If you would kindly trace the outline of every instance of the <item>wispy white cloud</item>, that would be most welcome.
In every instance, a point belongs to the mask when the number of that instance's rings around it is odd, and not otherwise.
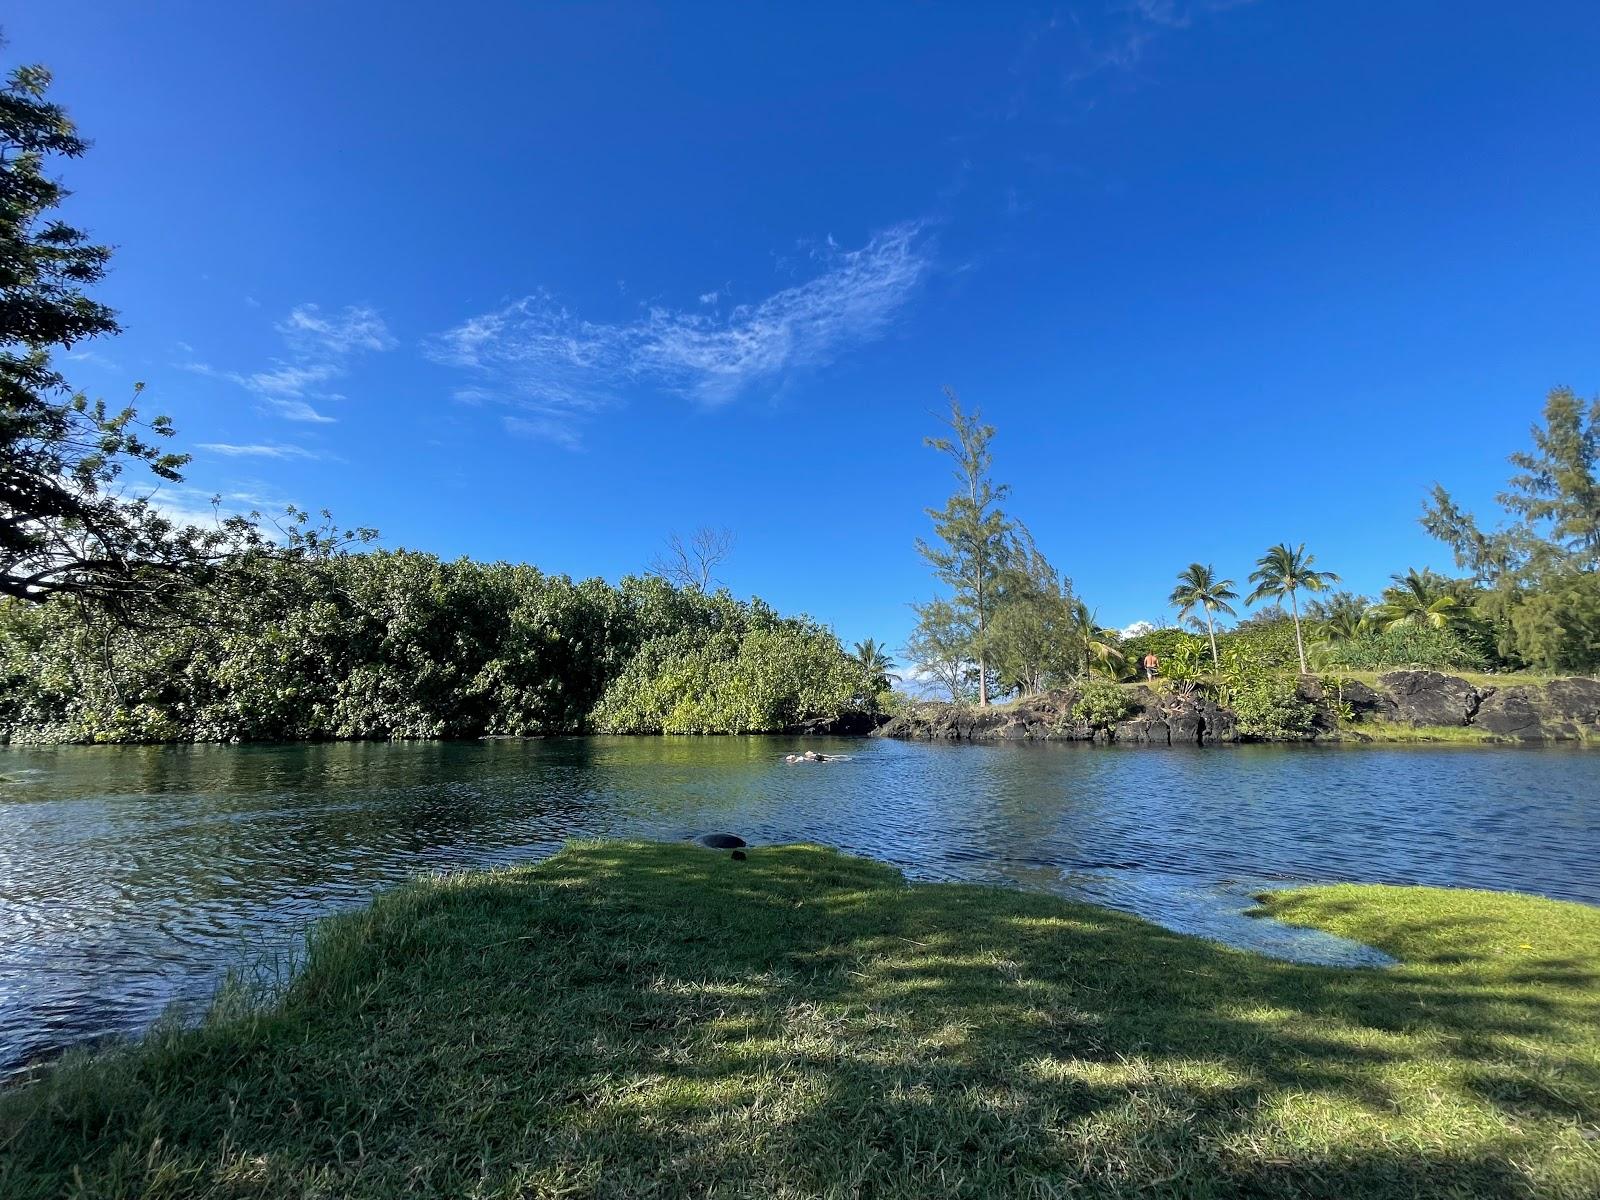
[[[325,457],[319,453],[298,445],[270,443],[252,444],[212,443],[200,443],[200,449],[228,457],[255,457],[285,460],[291,459],[314,460]]]
[[[1030,30],[1024,42],[1023,52],[1014,70],[1024,76],[1041,67],[1050,79],[1064,78],[1068,84],[1080,83],[1106,73],[1129,73],[1141,68],[1152,47],[1161,39],[1190,28],[1210,15],[1253,4],[1258,0],[1118,0],[1092,20],[1076,10],[1052,16]],[[1011,103],[1015,116],[1021,94]]]
[[[339,371],[329,366],[309,367],[296,367],[280,364],[271,370],[249,373],[222,370],[204,362],[190,361],[179,364],[183,369],[206,377],[228,381],[256,394],[270,411],[288,420],[311,423],[332,423],[337,419],[322,413],[303,397],[304,390],[336,377]]]
[[[568,449],[577,449],[581,444],[581,436],[571,422],[550,415],[508,416],[502,420],[506,430],[515,435],[551,442]]]
[[[119,365],[117,361],[103,352],[92,347],[87,347],[83,349],[67,353],[65,357],[69,360],[93,365],[110,370],[118,369]]]
[[[212,378],[229,381],[255,394],[272,412],[288,420],[309,423],[332,423],[337,419],[320,411],[314,404],[342,399],[338,393],[327,390],[327,385],[346,374],[351,360],[358,354],[392,349],[396,342],[379,313],[367,306],[349,306],[335,313],[324,315],[316,304],[299,305],[275,327],[285,340],[287,357],[273,360],[266,369],[248,372],[219,369],[205,362],[191,361],[180,364],[184,369]]]
[[[831,238],[810,255],[811,277],[754,303],[719,309],[725,288],[700,294],[694,310],[652,305],[631,321],[612,323],[585,320],[543,290],[468,320],[428,341],[424,350],[433,361],[471,371],[475,383],[456,396],[473,404],[496,400],[524,410],[518,432],[576,445],[578,419],[614,402],[627,386],[644,386],[682,395],[709,406],[728,403],[758,384],[779,380],[792,372],[824,366],[849,349],[882,337],[932,267],[932,243],[921,223],[905,223],[879,233],[857,250],[840,250]]]
[[[382,317],[369,306],[348,306],[336,313],[324,315],[318,305],[309,303],[295,307],[277,328],[294,344],[342,357],[359,350],[381,351],[393,348],[395,341]]]

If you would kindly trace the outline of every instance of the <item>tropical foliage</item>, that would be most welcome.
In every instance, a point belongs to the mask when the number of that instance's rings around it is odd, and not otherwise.
[[[855,644],[854,656],[874,693],[887,693],[900,677],[893,673],[897,666],[886,647],[873,638],[869,638]]]
[[[1370,632],[1372,627],[1374,606],[1367,598],[1347,591],[1339,591],[1330,594],[1326,599],[1312,600],[1307,606],[1307,615],[1315,624],[1317,631],[1317,645],[1323,649],[1353,641]]]
[[[1111,681],[1089,681],[1082,688],[1072,708],[1073,717],[1085,722],[1097,729],[1107,729],[1128,716],[1134,709],[1134,702],[1125,689]]]
[[[1449,626],[1440,627],[1402,622],[1383,629],[1369,630],[1354,638],[1322,645],[1320,658],[1323,665],[1363,670],[1373,670],[1400,667],[1414,667],[1441,670],[1482,670],[1491,665],[1481,651]]]
[[[1448,590],[1449,581],[1430,570],[1418,571],[1410,568],[1404,575],[1394,575],[1392,586],[1384,590],[1382,600],[1371,612],[1372,619],[1387,630],[1406,625],[1436,629],[1448,629],[1461,616],[1458,600]]]
[[[407,551],[363,553],[327,547],[292,561],[278,554],[241,554],[219,567],[217,582],[198,591],[190,606],[207,620],[126,625],[62,602],[0,605],[0,730],[15,740],[124,741],[473,737],[613,730],[644,732],[754,732],[833,718],[872,707],[875,681],[829,632],[808,621],[780,617],[764,604],[672,585],[653,577],[575,582],[528,566],[455,561]]]

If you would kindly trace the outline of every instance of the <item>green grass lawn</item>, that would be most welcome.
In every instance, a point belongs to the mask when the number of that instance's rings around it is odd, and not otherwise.
[[[1263,902],[1273,916],[1371,942],[1404,961],[1383,971],[1289,965],[1172,934],[1122,914],[1024,893],[967,886],[909,886],[890,868],[810,846],[754,849],[745,863],[689,846],[586,842],[536,866],[413,885],[318,930],[305,971],[264,1011],[223,1004],[201,1029],[161,1031],[131,1049],[77,1059],[0,1098],[0,1196],[173,1197],[618,1196],[1562,1196],[1594,1200],[1600,1181],[1600,908],[1478,892],[1343,886],[1279,893]]]

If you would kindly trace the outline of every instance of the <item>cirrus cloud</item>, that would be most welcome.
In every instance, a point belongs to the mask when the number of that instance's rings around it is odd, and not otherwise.
[[[429,340],[423,350],[433,361],[469,371],[473,383],[457,391],[475,403],[496,400],[532,415],[518,417],[513,431],[575,445],[575,425],[583,417],[618,400],[623,389],[642,386],[680,395],[709,407],[729,403],[757,385],[781,379],[792,372],[826,366],[846,351],[883,336],[933,266],[932,244],[921,223],[903,223],[878,233],[857,250],[840,250],[831,239],[811,257],[819,268],[810,279],[777,291],[757,302],[720,308],[725,291],[701,293],[694,309],[651,305],[633,320],[613,323],[588,320],[541,291],[469,319]]]
[[[287,357],[273,360],[266,369],[246,372],[220,369],[204,362],[192,361],[181,364],[184,369],[209,377],[229,381],[257,395],[269,411],[290,421],[320,424],[333,423],[337,419],[322,412],[313,404],[344,398],[326,386],[347,373],[351,360],[359,354],[389,350],[397,344],[382,317],[368,306],[351,306],[325,315],[316,304],[297,305],[276,328],[286,341]]]

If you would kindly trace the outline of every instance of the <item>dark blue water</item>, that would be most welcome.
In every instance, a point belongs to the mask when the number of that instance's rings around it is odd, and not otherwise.
[[[1460,748],[1350,749],[1297,747],[1119,750],[1066,745],[977,747],[854,741],[804,744],[851,756],[851,761],[791,768],[780,757],[801,744],[778,739],[588,739],[557,741],[260,747],[11,749],[0,753],[0,1073],[76,1042],[143,1029],[170,1005],[194,1012],[230,966],[290,961],[308,923],[421,872],[516,862],[548,854],[569,836],[628,835],[670,839],[725,828],[754,842],[815,841],[889,861],[919,880],[995,881],[1120,907],[1175,928],[1288,957],[1355,964],[1374,961],[1365,948],[1243,916],[1251,895],[1274,884],[1350,880],[1513,889],[1600,903],[1600,755],[1579,751]]]

